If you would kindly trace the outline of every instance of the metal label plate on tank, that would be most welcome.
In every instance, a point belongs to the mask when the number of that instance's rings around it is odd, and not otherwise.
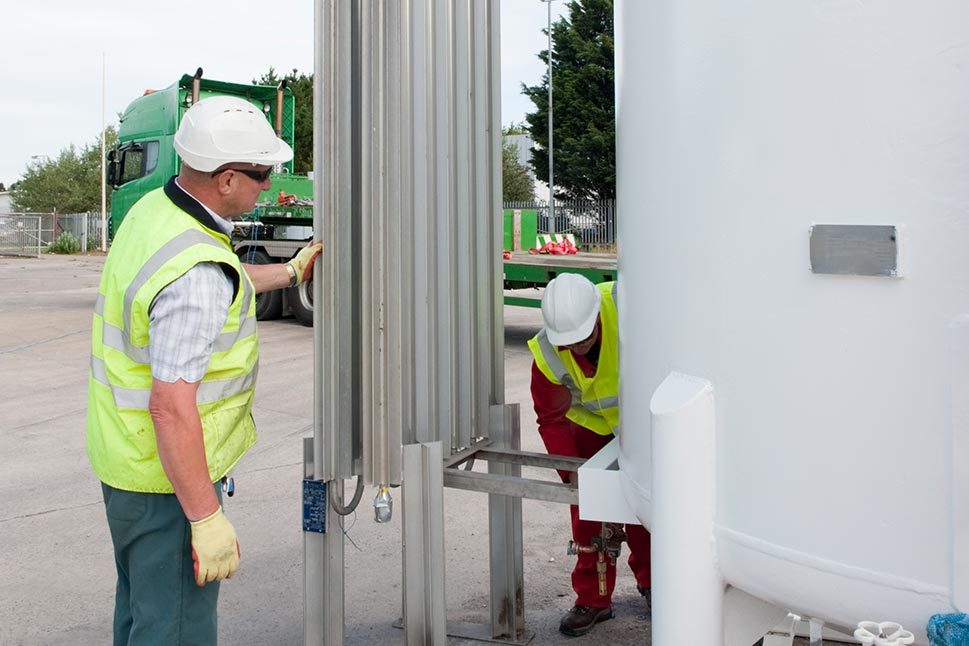
[[[811,227],[810,238],[810,256],[812,272],[820,274],[831,274],[893,277],[898,275],[898,259],[897,228],[892,225],[845,225],[819,224]]]

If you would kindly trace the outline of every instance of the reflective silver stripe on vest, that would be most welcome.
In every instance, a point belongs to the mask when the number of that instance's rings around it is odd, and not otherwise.
[[[579,402],[580,405],[588,411],[597,415],[602,415],[607,408],[616,408],[619,404],[619,397],[607,397],[604,399],[600,399],[596,401],[584,402]]]
[[[107,376],[106,367],[103,360],[92,355],[91,362],[91,371],[93,379],[97,382],[111,389],[116,405],[120,408],[126,408],[142,410],[149,410],[150,389],[128,389],[110,383]],[[254,387],[258,370],[258,363],[249,374],[229,380],[203,381],[199,386],[196,398],[197,404],[204,404],[216,402],[241,393]]]
[[[123,317],[125,328],[119,328],[104,319],[104,296],[99,293],[95,306],[95,313],[101,316],[103,323],[102,336],[104,345],[124,353],[128,358],[137,363],[147,365],[150,361],[149,348],[145,346],[135,346],[130,342],[131,312],[135,295],[162,266],[182,251],[195,244],[207,244],[221,248],[225,247],[206,234],[192,230],[178,235],[156,252],[144,265],[126,290]],[[252,296],[252,287],[242,274],[240,275],[243,291],[238,332],[222,332],[213,343],[213,352],[226,352],[239,340],[256,333],[256,318],[249,316],[249,306]]]
[[[598,400],[599,407],[604,410],[610,408],[616,408],[619,404],[619,400],[618,396],[613,396]]]
[[[120,328],[104,320],[103,303],[99,298],[95,311],[103,320],[102,339],[105,346],[124,353],[130,359],[134,362],[145,365],[150,364],[150,352],[148,346],[135,346],[129,343],[127,337]],[[247,337],[255,333],[257,324],[255,318],[248,317],[241,321],[240,329],[236,332],[229,332],[221,333],[215,340],[213,344],[213,352],[224,352],[229,350],[236,341]]]
[[[550,370],[559,382],[573,390],[577,389],[571,376],[555,348],[547,339],[547,332],[543,327],[537,335],[537,341],[543,357]]]

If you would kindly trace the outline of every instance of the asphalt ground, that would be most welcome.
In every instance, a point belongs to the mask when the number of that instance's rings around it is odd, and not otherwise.
[[[83,444],[91,316],[104,257],[44,255],[40,258],[0,258],[0,646],[66,646],[110,644],[115,570],[99,485],[88,464]],[[312,331],[289,319],[259,323],[261,362],[254,411],[260,439],[235,470],[237,493],[225,506],[241,540],[242,560],[238,575],[223,585],[218,613],[221,645],[284,646],[302,644],[303,576],[300,493],[303,437],[312,436]],[[523,501],[526,630],[535,634],[530,644],[650,644],[649,620],[623,553],[614,598],[615,619],[600,624],[586,637],[570,638],[558,634],[558,621],[574,602],[569,578],[574,559],[565,553],[570,534],[567,508],[561,504]],[[404,644],[404,632],[393,625],[401,617],[401,514],[385,525],[374,524],[371,502],[376,492],[368,487],[358,512],[346,521],[345,645]],[[489,621],[487,496],[483,494],[445,489],[446,598],[449,621],[485,624]],[[532,308],[505,307],[505,366],[506,402],[521,402],[522,449],[542,452],[528,390],[531,358],[525,342],[541,328],[541,312]],[[449,638],[454,646],[482,642]]]

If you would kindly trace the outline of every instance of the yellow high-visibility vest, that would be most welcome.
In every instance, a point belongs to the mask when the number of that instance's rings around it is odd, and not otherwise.
[[[551,383],[565,385],[572,394],[572,404],[565,417],[577,424],[601,435],[615,434],[619,427],[618,321],[615,297],[615,282],[608,282],[597,285],[601,295],[600,315],[601,328],[600,351],[595,374],[588,378],[576,362],[570,350],[557,348],[548,341],[544,328],[528,342],[537,366]]]
[[[117,489],[154,493],[174,492],[159,459],[153,422],[148,409],[152,380],[149,352],[149,308],[159,291],[200,262],[217,262],[234,272],[235,291],[228,318],[215,343],[211,360],[196,397],[202,425],[207,463],[212,481],[219,481],[257,440],[251,410],[258,365],[258,342],[255,313],[255,290],[225,234],[207,227],[173,202],[167,191],[180,192],[182,202],[188,197],[173,182],[144,196],[131,208],[118,232],[105,263],[93,320],[87,423],[87,451],[95,473],[105,483]]]

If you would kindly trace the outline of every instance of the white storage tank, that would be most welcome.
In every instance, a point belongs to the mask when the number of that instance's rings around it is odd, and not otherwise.
[[[777,606],[851,630],[859,620],[897,620],[923,643],[930,614],[969,610],[969,90],[969,3],[958,1],[845,0],[714,2],[698,0],[617,0],[618,205],[622,213],[619,256],[622,429],[619,460],[630,504],[655,535],[654,644],[717,643],[697,634],[690,642],[671,637],[683,611],[675,596],[702,613],[705,585],[715,607],[726,583]],[[706,527],[710,554],[674,556],[677,527]],[[691,574],[676,569],[696,558],[709,561],[710,571]],[[657,424],[667,424],[668,439],[659,438]]]

